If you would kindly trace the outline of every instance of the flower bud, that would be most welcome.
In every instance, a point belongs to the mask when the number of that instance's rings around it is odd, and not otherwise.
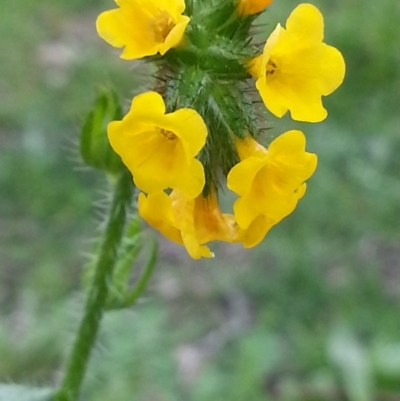
[[[122,170],[123,166],[120,158],[111,147],[107,135],[107,126],[110,121],[122,118],[122,112],[116,95],[113,91],[103,90],[96,99],[94,108],[87,116],[82,128],[81,136],[80,149],[81,155],[84,162],[92,167],[112,174],[116,174]]]
[[[263,11],[267,6],[271,4],[273,0],[240,0],[238,6],[239,13],[242,15],[251,15],[259,13]]]

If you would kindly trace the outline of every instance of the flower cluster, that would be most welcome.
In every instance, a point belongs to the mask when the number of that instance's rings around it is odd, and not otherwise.
[[[97,19],[97,29],[100,36],[114,47],[123,47],[121,58],[130,60],[144,58],[155,61],[159,68],[160,89],[143,93],[133,98],[130,110],[122,120],[111,122],[108,126],[108,137],[112,147],[132,174],[135,185],[141,192],[138,197],[138,211],[142,218],[169,239],[185,246],[190,256],[195,259],[214,256],[207,245],[210,241],[241,242],[245,248],[259,244],[270,229],[293,211],[306,190],[306,182],[314,173],[317,163],[316,155],[305,150],[306,142],[304,134],[296,129],[276,137],[266,149],[258,142],[261,136],[260,121],[253,108],[257,95],[247,88],[255,87],[265,106],[274,115],[281,118],[288,110],[293,120],[318,123],[327,117],[321,98],[331,93],[344,81],[345,65],[341,52],[323,42],[324,19],[317,8],[310,4],[301,4],[290,15],[284,28],[279,23],[267,40],[263,50],[252,42],[252,22],[273,0],[116,0],[118,8],[102,13]],[[225,184],[237,197],[231,214],[221,213],[218,201],[218,192]]]

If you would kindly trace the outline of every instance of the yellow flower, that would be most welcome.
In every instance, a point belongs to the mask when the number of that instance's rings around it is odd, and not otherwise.
[[[178,46],[181,41],[190,18],[181,14],[185,11],[185,0],[115,0],[119,8],[103,12],[98,18],[96,25],[99,36],[114,47],[125,47],[121,55],[122,59],[137,59],[159,53],[163,55],[170,49]]]
[[[257,79],[256,85],[266,107],[276,116],[281,117],[289,110],[293,119],[298,121],[319,122],[326,118],[327,112],[322,103],[321,97],[328,95],[338,88],[344,79],[345,65],[343,57],[337,49],[322,42],[323,38],[324,23],[322,15],[317,8],[310,4],[300,4],[290,15],[286,24],[286,29],[278,25],[266,42],[263,54],[253,59],[250,65],[250,73]]]
[[[122,121],[113,121],[108,126],[108,135],[110,143],[116,153],[120,155],[123,162],[131,172],[136,186],[143,191],[149,193],[161,191],[168,188],[178,189],[185,197],[194,198],[200,194],[205,184],[204,168],[200,161],[194,158],[205,145],[207,134],[207,128],[202,118],[194,109],[180,109],[172,113],[165,114],[165,105],[161,95],[155,92],[147,92],[135,97],[132,102],[131,109]]]
[[[272,3],[273,0],[239,0],[238,7],[239,13],[242,15],[251,15],[259,13],[265,8]]]
[[[238,140],[237,147],[241,161],[230,170],[227,179],[227,187],[240,196],[234,203],[234,212],[237,223],[242,231],[238,239],[243,241],[245,247],[251,247],[260,242],[270,228],[292,212],[295,208],[299,199],[304,195],[306,188],[304,181],[311,177],[316,168],[317,162],[317,155],[305,152],[305,138],[302,132],[293,130],[285,133],[274,140],[267,150],[257,143],[250,137],[243,140]]]
[[[161,232],[167,238],[179,244],[184,245],[187,251],[192,258],[197,259],[203,257],[210,258],[215,256],[205,244],[211,241],[217,240],[221,241],[234,242],[236,231],[234,219],[232,215],[222,214],[218,206],[216,195],[212,192],[209,196],[205,198],[201,195],[194,199],[187,199],[178,191],[173,191],[169,196],[164,192],[151,193],[146,196],[142,193],[139,195],[138,204],[139,215],[149,224],[154,228]]]

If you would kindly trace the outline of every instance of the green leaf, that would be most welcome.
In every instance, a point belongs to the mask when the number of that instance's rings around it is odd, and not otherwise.
[[[107,126],[110,121],[122,119],[122,111],[116,93],[110,90],[102,90],[98,95],[93,110],[88,114],[82,127],[80,149],[82,158],[84,162],[93,167],[100,170],[105,171],[111,174],[117,174],[123,167],[120,157],[114,152],[109,143],[107,135]]]

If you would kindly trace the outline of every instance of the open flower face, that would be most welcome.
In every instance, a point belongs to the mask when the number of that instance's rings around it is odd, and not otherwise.
[[[131,172],[136,186],[143,191],[149,193],[158,192],[168,188],[177,189],[186,197],[192,199],[198,196],[203,189],[205,182],[204,169],[202,163],[195,158],[205,144],[207,135],[207,128],[201,116],[195,111],[191,109],[180,109],[172,113],[165,114],[165,105],[161,95],[155,92],[148,92],[134,97],[129,113],[121,121],[113,121],[108,126],[108,135],[111,145]]]
[[[322,15],[316,7],[310,4],[301,4],[292,12],[287,21],[286,29],[278,25],[267,41],[262,55],[252,60],[250,67],[250,73],[257,79],[256,85],[266,107],[276,116],[281,117],[289,110],[293,119],[298,121],[317,122],[324,120],[327,116],[327,112],[322,103],[321,97],[328,95],[338,88],[344,79],[345,65],[342,55],[337,49],[323,43],[324,20]]]
[[[238,4],[238,9],[240,14],[243,15],[251,15],[259,13],[264,10],[267,6],[271,4],[273,0],[240,0]]]
[[[305,136],[299,131],[289,131],[275,139],[270,145],[267,151],[250,138],[239,141],[237,145],[239,155],[242,160],[229,172],[227,179],[227,187],[240,196],[234,204],[235,217],[239,227],[243,230],[251,229],[252,223],[258,232],[267,231],[294,210],[299,199],[304,195],[306,188],[304,181],[311,177],[316,168],[317,160],[316,155],[305,151]],[[257,241],[253,237],[249,244]],[[260,216],[265,216],[261,220],[257,220]],[[260,234],[254,235],[255,238],[259,238]],[[251,155],[252,150],[256,151]]]
[[[205,198],[201,195],[194,199],[187,199],[178,191],[173,191],[169,196],[164,192],[160,192],[147,195],[139,194],[138,205],[139,213],[143,219],[169,239],[179,244],[184,245],[190,256],[195,259],[199,259],[202,257],[210,258],[215,256],[205,244],[214,240],[233,242],[236,234],[236,228],[233,216],[222,214],[218,206],[218,202],[214,193]]]
[[[146,56],[150,56],[159,53],[163,55],[170,49],[179,45],[181,41],[190,18],[181,14],[185,11],[185,0],[115,0],[119,8],[104,12],[98,17],[96,26],[99,36],[114,47],[125,47],[120,58],[127,59],[139,59]]]

